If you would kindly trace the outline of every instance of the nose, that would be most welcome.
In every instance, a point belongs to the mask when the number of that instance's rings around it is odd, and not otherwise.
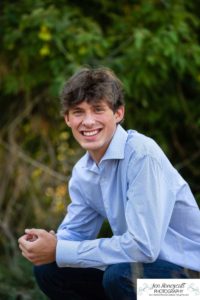
[[[95,121],[93,116],[90,112],[90,114],[85,114],[85,115],[83,119],[82,124],[86,126],[90,126],[89,127],[95,124]]]

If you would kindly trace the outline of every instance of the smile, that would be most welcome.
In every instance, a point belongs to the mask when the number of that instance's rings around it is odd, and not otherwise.
[[[94,130],[92,131],[84,131],[81,133],[85,136],[94,136],[100,132],[100,130]]]

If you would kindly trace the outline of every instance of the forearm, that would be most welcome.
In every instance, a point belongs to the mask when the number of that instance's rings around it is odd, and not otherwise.
[[[71,241],[59,240],[57,244],[56,253],[56,261],[59,267],[63,267],[67,266],[78,267],[92,267],[101,268],[113,264],[125,262],[150,262],[155,260],[158,254],[155,246],[155,251],[152,252],[152,248],[151,245],[145,247],[146,241],[143,244],[139,245],[137,241],[132,237],[130,233],[126,232],[123,236],[114,236],[111,238],[105,238],[86,241],[79,242],[77,241]]]

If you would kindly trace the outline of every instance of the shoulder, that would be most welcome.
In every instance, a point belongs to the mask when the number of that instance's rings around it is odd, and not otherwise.
[[[143,158],[147,156],[160,162],[160,158],[161,159],[165,156],[162,150],[155,140],[150,137],[147,136],[134,130],[128,130],[128,135],[125,152],[128,152],[125,155],[129,153],[135,160]]]
[[[127,177],[130,182],[132,182],[140,172],[145,176],[148,176],[149,173],[150,178],[154,174],[161,180],[161,176],[165,183],[169,183],[173,184],[173,179],[175,183],[178,180],[179,176],[177,172],[161,148],[154,139],[147,136],[136,131],[128,131],[128,137],[126,145],[125,157],[128,156],[127,165]]]

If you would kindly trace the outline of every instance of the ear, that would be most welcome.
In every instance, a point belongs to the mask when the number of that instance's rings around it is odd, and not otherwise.
[[[116,123],[119,123],[123,120],[125,111],[125,107],[123,105],[121,106],[115,111],[114,116],[115,114]]]
[[[67,114],[65,114],[64,117],[65,122],[69,128],[70,127],[71,127],[69,119],[69,115]]]

